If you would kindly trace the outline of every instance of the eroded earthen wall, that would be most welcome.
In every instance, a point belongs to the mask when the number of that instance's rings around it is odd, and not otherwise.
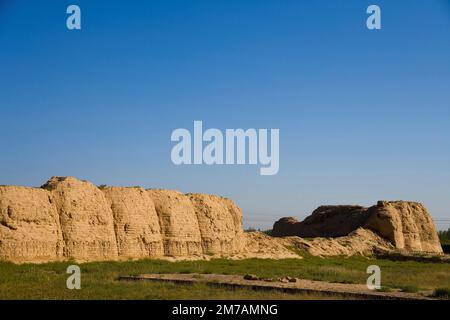
[[[63,243],[58,213],[50,192],[37,188],[32,188],[12,186],[0,186],[0,260],[7,260],[17,262],[33,262],[54,261],[62,258],[63,248]]]
[[[194,206],[200,229],[203,251],[207,253],[215,254],[220,253],[231,253],[239,251],[242,241],[242,215],[239,209],[231,201],[217,196],[204,194],[187,194]]]
[[[62,233],[65,245],[64,248],[64,256],[67,258],[72,258],[85,261],[106,260],[114,260],[118,258],[116,239],[114,228],[113,215],[110,207],[102,191],[90,182],[80,180],[70,177],[53,177],[42,187],[52,193],[59,214]]]
[[[158,216],[156,212],[154,202],[148,193],[143,188],[111,187],[102,189],[111,208],[113,215],[119,258],[134,258],[157,257],[164,254],[161,232]]]
[[[193,205],[185,195],[177,191],[169,190],[152,189],[147,191],[150,196],[153,200],[159,219],[164,246],[164,253],[168,256],[180,256],[197,255],[202,253],[201,236],[197,217]]]

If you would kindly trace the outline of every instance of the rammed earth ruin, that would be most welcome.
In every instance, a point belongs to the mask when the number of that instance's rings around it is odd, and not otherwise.
[[[252,257],[267,258],[301,258],[292,248],[306,251],[314,255],[335,255],[372,254],[374,250],[443,253],[431,217],[423,205],[418,203],[399,201],[390,202],[382,201],[370,208],[355,206],[321,206],[310,216],[300,223],[292,218],[283,218],[274,224],[273,237],[257,232],[244,233],[242,226],[242,210],[229,199],[207,194],[185,194],[172,190],[152,189],[148,190],[138,187],[98,187],[89,182],[70,177],[53,177],[40,188],[13,186],[0,186],[0,260],[19,262],[42,262],[72,259],[79,261],[92,261],[151,258],[206,259],[213,257],[223,257],[235,259]]]

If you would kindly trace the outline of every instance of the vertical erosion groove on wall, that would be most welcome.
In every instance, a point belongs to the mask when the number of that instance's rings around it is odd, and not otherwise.
[[[164,253],[168,256],[179,256],[198,255],[202,254],[201,236],[198,222],[193,205],[185,195],[177,191],[169,190],[151,189],[147,191],[149,195],[153,200],[159,220],[164,246]]]
[[[198,194],[186,194],[193,203],[198,220],[202,241],[202,246],[205,253],[217,254],[218,253],[231,253],[239,251],[242,241],[242,215],[239,209],[231,201],[214,195]]]
[[[149,194],[143,188],[112,187],[108,187],[102,189],[111,207],[113,215],[117,242],[118,252],[120,258],[134,258],[157,257],[162,256],[164,252],[162,239],[158,217],[155,208],[154,203]]]
[[[102,191],[90,182],[80,180],[70,177],[53,177],[42,187],[53,194],[60,217],[61,228],[65,243],[64,256],[67,258],[72,258],[83,261],[104,260],[116,260],[118,256],[112,211]]]

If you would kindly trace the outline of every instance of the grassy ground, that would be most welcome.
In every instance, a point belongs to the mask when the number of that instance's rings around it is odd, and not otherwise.
[[[303,259],[267,260],[262,259],[194,261],[171,262],[159,260],[149,260],[114,262],[101,262],[80,264],[81,270],[81,290],[67,290],[66,285],[66,268],[72,262],[63,262],[34,265],[30,264],[17,265],[10,263],[0,262],[0,299],[300,299],[343,298],[339,296],[322,296],[318,294],[290,294],[273,291],[254,291],[250,289],[235,289],[211,287],[203,284],[186,285],[152,282],[129,282],[116,280],[119,275],[133,275],[143,273],[185,273],[196,272],[200,273],[245,274],[251,273],[263,277],[277,278],[286,276],[345,283],[365,283],[368,276],[365,269],[372,264],[380,266],[383,289],[400,288],[409,292],[425,289],[434,290],[440,288],[448,291],[450,287],[450,264],[406,261],[393,261],[360,257],[345,258],[341,257],[323,259],[317,257],[307,256]]]

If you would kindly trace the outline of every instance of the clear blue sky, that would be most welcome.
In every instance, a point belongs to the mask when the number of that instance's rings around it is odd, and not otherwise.
[[[246,226],[270,227],[275,219],[284,216],[303,217],[321,204],[354,204],[371,205],[380,199],[421,201],[429,208],[435,219],[450,219],[450,3],[444,0],[428,1],[288,1],[194,1],[0,1],[0,183],[38,186],[54,175],[71,175],[100,184],[171,188],[183,191],[220,194],[234,199],[244,210]],[[256,166],[174,166],[170,158],[170,133],[177,128],[192,128],[194,120],[202,120],[205,127],[228,128],[280,128],[280,172],[274,176],[260,176]],[[366,7],[376,3],[382,8],[382,31],[370,31],[365,27]],[[82,11],[82,31],[70,31],[65,27],[66,9],[69,4],[78,4]],[[450,227],[441,222],[439,228]]]

